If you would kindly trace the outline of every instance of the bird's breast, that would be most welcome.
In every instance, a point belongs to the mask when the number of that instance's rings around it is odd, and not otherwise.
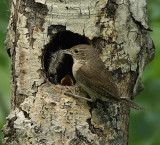
[[[72,71],[73,69],[73,75],[75,78],[76,79],[77,74],[78,70],[84,65],[80,62],[81,61],[75,60],[73,64]]]

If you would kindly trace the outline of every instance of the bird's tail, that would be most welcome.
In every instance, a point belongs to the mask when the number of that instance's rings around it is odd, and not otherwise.
[[[128,106],[133,108],[137,110],[144,111],[145,111],[145,109],[137,104],[131,100],[127,98],[123,97],[121,97],[121,102]]]

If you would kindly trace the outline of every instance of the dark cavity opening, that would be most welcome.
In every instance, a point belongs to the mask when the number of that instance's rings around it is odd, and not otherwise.
[[[62,50],[68,49],[76,45],[81,44],[90,44],[90,40],[86,37],[70,31],[60,31],[53,35],[50,42],[45,46],[44,61],[44,66],[47,77],[51,83],[55,84],[68,85],[68,86],[73,85],[75,84],[75,80],[72,71],[73,59],[71,55],[67,54],[64,54]]]

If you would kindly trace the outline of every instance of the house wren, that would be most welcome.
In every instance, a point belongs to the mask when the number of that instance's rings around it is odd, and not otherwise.
[[[105,97],[108,100],[112,102],[121,102],[127,105],[128,106],[138,110],[144,110],[144,109],[128,98],[120,96],[120,92],[113,79],[112,78],[111,74],[106,68],[104,64],[100,58],[97,52],[92,46],[88,45],[77,45],[65,51],[65,53],[72,55],[74,61],[72,69],[74,78],[75,78],[77,85],[81,87],[86,91],[91,98],[94,96],[97,98],[101,98],[101,99]]]

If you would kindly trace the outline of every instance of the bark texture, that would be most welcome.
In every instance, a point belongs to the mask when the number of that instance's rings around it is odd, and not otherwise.
[[[99,51],[100,56],[108,69],[113,72],[115,82],[119,88],[123,97],[128,97],[133,98],[142,88],[141,78],[145,65],[154,57],[154,45],[147,31],[150,29],[147,24],[146,7],[146,0],[139,1],[133,0],[45,0],[13,0],[11,3],[11,14],[6,41],[6,47],[12,61],[12,91],[11,102],[12,106],[10,114],[7,119],[6,124],[3,129],[4,138],[3,143],[9,145],[38,145],[36,144],[56,145],[124,145],[128,144],[129,109],[118,103],[111,103],[98,100],[92,103],[66,96],[63,93],[68,89],[60,85],[55,85],[49,82],[44,72],[43,59],[45,45],[50,41],[50,33],[54,36],[58,31],[65,30],[82,35],[90,39],[92,43]],[[74,85],[69,88],[76,91]]]

